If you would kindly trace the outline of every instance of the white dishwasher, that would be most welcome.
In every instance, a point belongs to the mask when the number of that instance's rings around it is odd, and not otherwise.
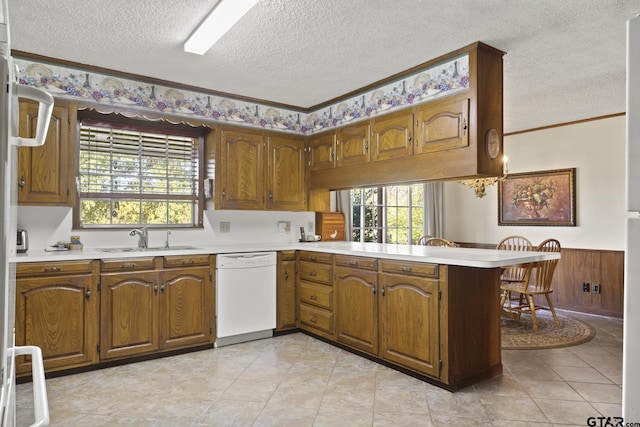
[[[271,337],[276,326],[276,270],[277,258],[275,252],[255,252],[246,253],[219,254],[216,258],[216,334],[215,347],[264,338]]]

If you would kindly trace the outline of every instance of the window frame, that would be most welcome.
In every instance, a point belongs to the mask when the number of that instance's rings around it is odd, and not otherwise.
[[[365,230],[378,230],[376,238],[376,243],[403,244],[409,245],[414,244],[412,237],[413,225],[413,221],[409,222],[407,232],[410,241],[406,243],[389,243],[387,240],[387,235],[389,228],[387,224],[387,209],[391,207],[395,208],[400,207],[405,207],[409,210],[408,214],[409,218],[413,219],[414,204],[402,205],[389,205],[387,200],[386,193],[387,188],[403,186],[409,188],[408,194],[409,202],[411,202],[412,196],[411,187],[415,185],[421,185],[423,195],[421,208],[423,217],[421,235],[425,235],[427,222],[426,213],[427,211],[425,198],[426,188],[425,184],[402,184],[386,186],[382,186],[364,187],[350,190],[349,205],[351,216],[351,232],[350,241],[355,242],[365,242],[364,238]],[[377,201],[375,205],[368,205],[364,203],[364,196],[361,204],[354,205],[353,200],[353,191],[361,191],[363,192],[369,189],[376,189],[378,193],[376,197]],[[370,227],[366,227],[364,223],[365,219],[365,213],[367,206],[370,206],[378,211],[376,224]],[[359,208],[360,224],[356,225],[354,221],[355,209],[356,205]],[[354,235],[357,229],[360,231],[360,240],[354,240]]]
[[[104,114],[94,111],[78,111],[75,136],[74,169],[75,186],[73,184],[72,225],[73,229],[92,231],[105,230],[117,230],[128,229],[132,227],[145,226],[156,229],[184,229],[203,228],[203,220],[205,199],[203,185],[205,174],[205,142],[207,133],[212,129],[205,127],[194,127],[183,123],[173,124],[164,119],[148,120],[127,117],[117,113]],[[198,166],[197,179],[198,183],[197,188],[198,193],[195,202],[195,224],[126,224],[84,225],[81,221],[80,215],[81,207],[81,201],[79,185],[80,181],[80,131],[83,121],[89,121],[91,125],[128,131],[167,134],[179,136],[188,136],[197,139],[197,146]]]

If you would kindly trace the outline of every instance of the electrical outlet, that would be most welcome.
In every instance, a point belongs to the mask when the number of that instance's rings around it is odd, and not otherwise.
[[[600,284],[593,284],[593,293],[598,294],[600,294],[601,290],[601,288]]]
[[[589,283],[586,283],[586,282],[582,284],[583,288],[582,287],[583,291],[584,292],[590,292],[590,287]]]
[[[220,233],[230,233],[231,222],[220,222]]]
[[[312,222],[308,222],[307,231],[307,233],[312,234],[314,234],[314,223]]]
[[[277,226],[278,232],[289,232],[291,229],[291,222],[289,221],[278,221]]]

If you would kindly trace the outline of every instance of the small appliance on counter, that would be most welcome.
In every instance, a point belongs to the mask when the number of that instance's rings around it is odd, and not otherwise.
[[[22,229],[18,229],[17,232],[17,249],[16,249],[18,253],[23,253],[27,252],[28,248],[28,234],[26,230]]]

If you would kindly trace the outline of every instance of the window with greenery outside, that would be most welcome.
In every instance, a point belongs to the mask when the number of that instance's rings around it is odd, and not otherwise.
[[[410,244],[414,243],[425,233],[424,184],[419,184],[398,186],[361,188],[351,190],[352,228],[351,241],[364,242]]]
[[[79,222],[82,227],[124,227],[144,225],[158,225],[184,227],[197,226],[199,222],[199,151],[200,137],[197,133],[187,134],[183,132],[170,133],[165,129],[143,128],[116,123],[85,120],[81,122],[78,160]]]

